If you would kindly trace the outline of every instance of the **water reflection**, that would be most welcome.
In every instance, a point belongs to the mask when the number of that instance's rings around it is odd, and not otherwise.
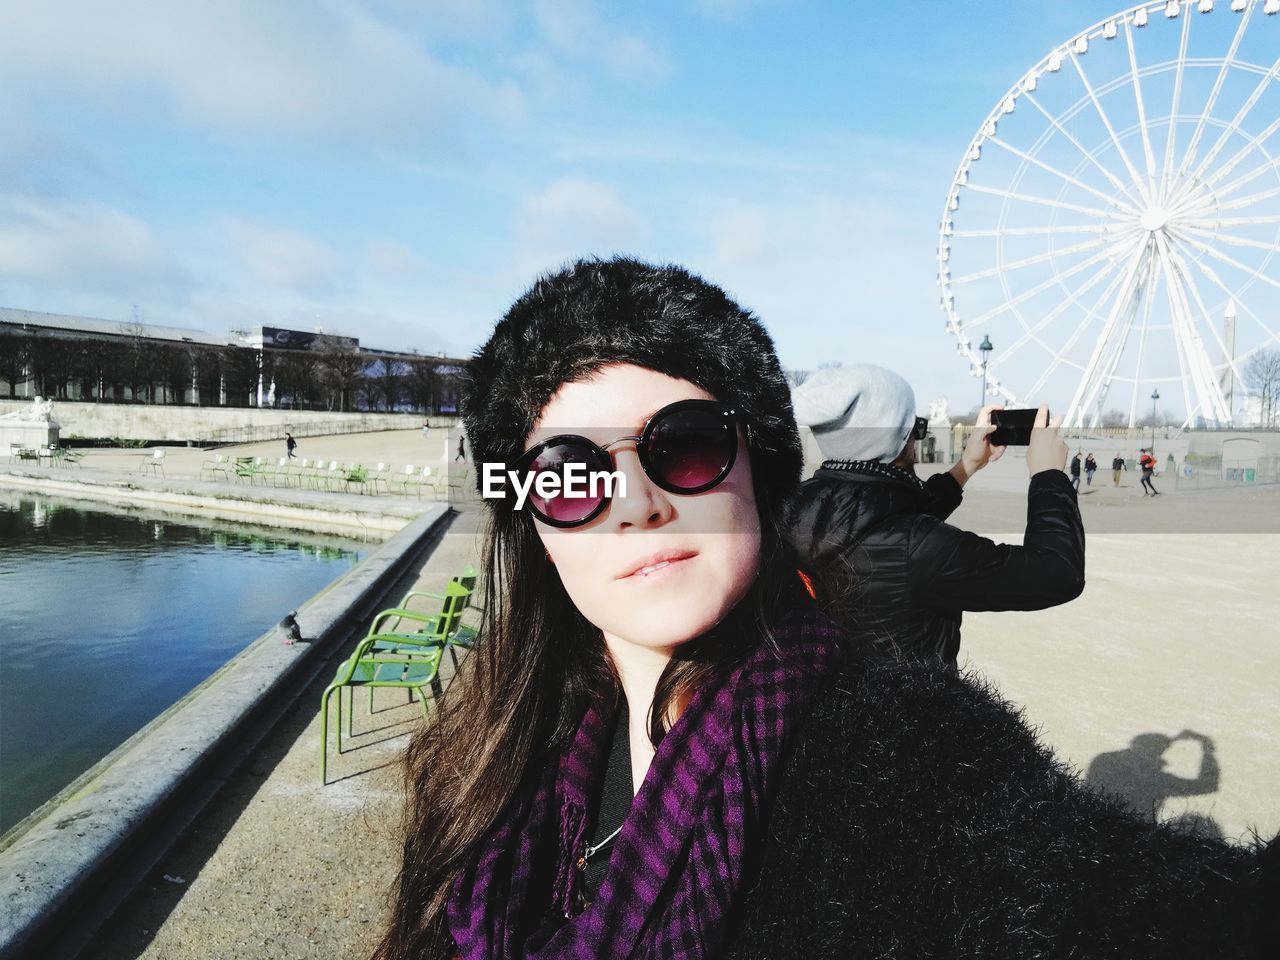
[[[341,539],[298,535],[226,523],[197,526],[165,516],[121,510],[101,510],[41,497],[0,494],[0,832],[4,831],[193,688],[278,621],[359,561],[359,547]]]

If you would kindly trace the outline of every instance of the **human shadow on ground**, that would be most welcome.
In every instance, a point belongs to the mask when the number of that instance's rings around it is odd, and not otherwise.
[[[1218,791],[1220,776],[1213,740],[1208,736],[1189,730],[1184,730],[1172,737],[1154,732],[1140,734],[1131,740],[1128,748],[1099,754],[1089,764],[1085,779],[1088,783],[1124,800],[1141,816],[1156,819],[1165,801],[1170,798],[1209,795]],[[1199,773],[1193,777],[1183,777],[1166,771],[1165,752],[1178,741],[1198,741],[1201,751]],[[1181,828],[1200,836],[1222,838],[1221,829],[1213,818],[1203,814],[1186,813],[1171,820]]]

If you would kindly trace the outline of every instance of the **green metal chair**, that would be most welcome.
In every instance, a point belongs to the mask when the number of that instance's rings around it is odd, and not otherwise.
[[[198,479],[213,481],[219,472],[225,480],[229,480],[228,470],[231,466],[231,457],[220,454],[215,454],[213,460],[207,460],[203,462],[200,468]]]
[[[348,466],[344,480],[345,489],[349,492],[353,484],[356,485],[359,491],[363,493],[367,491],[370,480],[369,472],[367,468],[360,464]]]
[[[373,648],[385,638],[373,633],[361,641],[351,655],[338,669],[333,680],[323,693],[321,702],[320,767],[322,786],[327,782],[327,751],[329,700],[337,692],[336,743],[338,755],[342,754],[343,716],[342,689],[348,688],[347,733],[349,740],[352,735],[351,721],[354,710],[354,687],[368,687],[371,699],[375,687],[407,689],[412,699],[413,691],[418,692],[424,718],[429,714],[423,688],[437,680],[442,647],[424,648],[414,658],[381,654]]]
[[[401,606],[381,611],[374,619],[369,631],[370,636],[376,635],[381,638],[374,647],[378,651],[412,656],[425,648],[445,648],[461,625],[461,618],[467,606],[473,587],[466,587],[455,578],[448,583],[442,595],[425,591],[409,591],[402,600]],[[442,603],[439,613],[428,613],[411,609],[407,606],[414,598],[432,598]],[[404,629],[406,621],[417,626],[408,630]]]
[[[245,481],[253,485],[260,474],[255,458],[246,456],[235,458],[233,470],[237,482]]]
[[[479,636],[476,628],[461,622],[462,615],[469,609],[481,610],[474,602],[474,592],[478,579],[478,572],[470,564],[462,573],[452,579],[443,595],[427,591],[408,591],[402,598],[397,608],[381,612],[375,620],[372,632],[377,631],[416,636],[416,632],[406,634],[401,628],[404,619],[423,624],[422,632],[432,633],[443,638],[443,645],[449,651],[455,670],[458,665],[456,649],[472,650]],[[430,614],[413,610],[410,605],[417,599],[428,599],[442,604],[439,614]],[[381,618],[385,615],[397,619],[389,628]]]

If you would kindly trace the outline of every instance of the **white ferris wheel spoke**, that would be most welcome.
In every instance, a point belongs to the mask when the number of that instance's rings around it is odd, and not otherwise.
[[[1237,293],[1226,286],[1213,270],[1199,260],[1189,257],[1185,259],[1197,268],[1213,286],[1235,302],[1238,308],[1251,318],[1257,325],[1268,341],[1280,345],[1280,328],[1272,329],[1255,311],[1251,309],[1246,301],[1237,298]],[[1182,242],[1175,238],[1175,244]]]
[[[1109,275],[1114,275],[1111,284],[1119,283],[1119,274],[1115,274],[1111,264],[1105,264],[1052,310],[1032,326],[1025,328],[1023,333],[1013,345],[1003,350],[1000,359],[991,363],[989,368],[994,368],[1007,361],[1028,343],[1034,340],[1040,332],[1064,313],[1072,306],[1078,303],[1081,297]],[[1104,289],[1103,297],[1107,296]]]
[[[1114,226],[1106,225],[1080,224],[1082,225],[1051,225],[1040,227],[1002,228],[963,230],[953,230],[950,235],[953,238],[973,238],[1015,236],[1039,236],[1078,233],[1113,233],[1117,230]]]
[[[1112,278],[1099,296],[1085,314],[1085,319],[1076,328],[1055,356],[1054,360],[1041,374],[1028,392],[1026,396],[1036,396],[1051,376],[1065,360],[1068,352],[1079,340],[1083,332],[1087,328],[1104,304],[1108,302],[1125,278],[1125,273],[1113,271]]]
[[[1276,187],[1265,191],[1257,193],[1225,203],[1218,205],[1217,210],[1232,210],[1253,205],[1276,196],[1280,196],[1280,187]]]
[[[1072,246],[1050,251],[1007,263],[1002,263],[990,268],[954,278],[951,282],[953,286],[995,276],[1005,272],[1023,268],[1106,245],[1110,242],[1103,237],[1082,242]]]
[[[1162,254],[1161,259],[1165,266],[1166,284],[1166,295],[1171,317],[1175,348],[1179,369],[1179,380],[1182,388],[1184,408],[1190,411],[1192,407],[1191,400],[1192,391],[1188,386],[1187,353],[1182,331],[1181,305],[1176,292],[1177,285],[1176,278],[1166,258]],[[1156,245],[1159,250],[1161,246],[1157,241]]]
[[[1280,163],[1280,156],[1271,159],[1255,168],[1247,174],[1243,175],[1215,192],[1218,199],[1222,199],[1230,195],[1250,182],[1267,173],[1275,170]],[[1276,125],[1280,128],[1280,119]]]
[[[1139,127],[1141,131],[1149,192],[1153,192],[1156,172],[1156,164],[1146,117],[1145,105],[1142,94],[1131,23],[1127,18],[1124,25],[1131,76]]]
[[[1091,404],[1093,400],[1092,393],[1096,391],[1094,384],[1100,364],[1104,358],[1121,314],[1130,303],[1138,285],[1138,274],[1144,259],[1150,257],[1150,242],[1141,244],[1132,256],[1123,274],[1124,279],[1108,313],[1105,322],[1068,409],[1066,423],[1079,427],[1085,403]],[[1081,334],[1088,325],[1088,320],[1077,328],[1076,335]]]
[[[1055,353],[1054,359],[1026,393],[1027,397],[1035,397],[1065,360],[1067,352],[1075,345],[1084,329],[1092,320],[1104,303],[1106,303],[1124,278],[1124,273],[1115,272],[1110,281],[1093,304],[1086,312],[1084,321],[1079,325],[1060,350]]]
[[[1018,201],[1074,211],[1093,217],[1122,221],[1126,219],[1116,213],[1057,200],[1019,193],[1008,190],[972,184],[968,184],[965,188],[972,191]]]
[[[1178,219],[1179,228],[1191,224],[1205,224],[1218,227],[1227,226],[1236,226],[1280,224],[1280,214],[1244,217],[1224,218],[1213,217]]]
[[[1192,273],[1186,266],[1186,260],[1170,243],[1169,250],[1171,256],[1180,268],[1180,280],[1195,301],[1206,329],[1212,334],[1217,346],[1238,382],[1242,383],[1247,382],[1237,366],[1216,326],[1214,317],[1200,294]],[[1226,404],[1225,397],[1221,397],[1224,408]]]
[[[1110,170],[1100,163],[1094,154],[1086,148],[1063,126],[1059,120],[1047,111],[1031,93],[1023,92],[1022,98],[1031,103],[1067,141],[1073,145],[1081,155],[1085,158],[1121,193],[1129,199],[1134,205],[1143,205],[1144,201],[1130,193],[1128,186]]]
[[[1271,81],[1280,71],[1280,58],[1277,59],[1262,78],[1233,118],[1223,129],[1213,146],[1200,163],[1192,175],[1192,180],[1200,180],[1232,135],[1240,129],[1241,124],[1261,97]]]
[[[1070,59],[1096,112],[1103,124],[1118,155],[1128,171],[1133,183],[1138,189],[1140,196],[1149,203],[1152,199],[1148,192],[1144,179],[1132,162],[1125,150],[1084,71],[1076,54],[1071,51]]]
[[[1229,159],[1211,176],[1204,181],[1203,185],[1211,188],[1221,180],[1225,178],[1232,170],[1256,148],[1261,148],[1280,127],[1280,117],[1270,123],[1258,136],[1252,138]]]
[[[1280,282],[1217,250],[1188,236],[1182,236],[1180,239],[1187,244],[1211,257],[1229,265],[1273,287],[1280,289]]]
[[[1107,203],[1114,203],[1130,214],[1135,216],[1139,213],[1137,208],[1116,199],[1064,172],[1019,149],[997,137],[989,137],[988,141],[1058,177],[1063,180],[1093,195]]]
[[[1194,408],[1188,403],[1188,419],[1192,418],[1197,410],[1204,417],[1221,423],[1231,419],[1227,405],[1199,333],[1187,294],[1189,283],[1189,272],[1183,259],[1172,249],[1164,235],[1156,234],[1157,246],[1169,276],[1168,289],[1169,295],[1176,304],[1173,311],[1175,318],[1175,338],[1181,349],[1184,373],[1189,370],[1191,387],[1194,391],[1196,403]]]
[[[1250,4],[1243,13],[1229,49],[1225,55],[1205,106],[1200,115],[1173,182],[1179,181],[1193,161],[1208,120],[1212,113],[1235,58],[1240,44],[1248,26],[1254,7]]]
[[[1280,253],[1280,245],[1258,241],[1200,227],[1193,227],[1188,226],[1179,228],[1180,233],[1182,229],[1216,239],[1230,246],[1245,247],[1260,249],[1272,253]]]
[[[1067,279],[1072,277],[1099,262],[1108,258],[1111,254],[1109,250],[1103,250],[1063,271],[1052,276],[1031,288],[967,322],[963,322],[958,325],[961,330],[981,324],[1034,297]]]
[[[1139,332],[1139,338],[1134,367],[1128,422],[1130,428],[1135,427],[1137,416],[1138,391],[1143,382],[1141,377],[1145,355],[1147,336],[1160,278],[1160,274],[1153,260],[1149,277],[1144,306],[1142,322]]]
[[[1183,77],[1186,61],[1186,53],[1192,16],[1184,15],[1178,54],[1166,142],[1166,146],[1162,173],[1163,179],[1162,200],[1168,196],[1175,146],[1178,111]]]

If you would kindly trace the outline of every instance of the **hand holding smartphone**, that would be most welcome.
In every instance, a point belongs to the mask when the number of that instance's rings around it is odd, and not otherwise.
[[[1040,408],[1020,408],[1016,409],[992,409],[990,413],[991,423],[996,429],[989,434],[988,441],[994,446],[1028,446],[1031,442],[1032,433]],[[1045,407],[1046,424],[1048,420],[1048,411]]]

